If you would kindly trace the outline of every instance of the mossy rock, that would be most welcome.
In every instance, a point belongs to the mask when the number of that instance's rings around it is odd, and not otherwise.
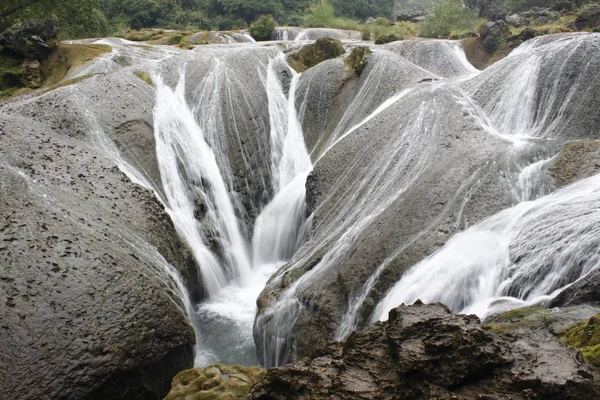
[[[532,329],[545,325],[550,311],[545,308],[537,306],[529,306],[508,311],[488,318],[483,326],[483,328],[498,334],[511,336],[522,329]]]
[[[600,366],[600,314],[599,314],[587,320],[577,324],[559,333],[560,341],[568,346],[576,348],[580,350],[585,360],[599,368]]]
[[[393,33],[389,33],[391,34],[383,34],[378,36],[375,41],[375,44],[384,44],[392,42],[401,40],[403,38]]]
[[[165,400],[234,400],[246,398],[252,386],[264,377],[266,373],[264,369],[257,367],[225,366],[220,364],[216,364],[205,368],[197,368],[183,371],[176,375],[172,381],[171,390],[165,398]]]
[[[366,65],[371,52],[370,48],[366,46],[358,46],[353,48],[349,56],[344,60],[349,69],[353,71],[359,77]]]
[[[345,53],[343,45],[339,40],[328,38],[320,38],[315,43],[303,46],[300,50],[288,56],[288,64],[298,72],[302,72],[324,61],[336,58]]]
[[[173,34],[168,40],[168,44],[171,45],[179,45],[182,41],[184,37],[183,34],[179,33],[175,34]]]
[[[154,86],[154,83],[152,79],[148,74],[143,71],[135,71],[135,75],[146,83],[151,86]]]
[[[84,64],[104,54],[112,52],[112,48],[108,45],[96,44],[60,44],[54,53],[42,64],[43,86],[48,87],[58,84],[67,74],[71,69]]]
[[[79,77],[67,80],[58,84],[52,86],[42,91],[41,94],[45,94],[57,89],[73,85],[82,81],[90,78],[99,74],[88,74]]]

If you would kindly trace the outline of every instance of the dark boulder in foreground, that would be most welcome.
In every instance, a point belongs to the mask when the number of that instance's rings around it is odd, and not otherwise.
[[[547,329],[557,324],[556,320],[572,318],[574,313],[558,313],[555,319],[550,311],[528,314],[513,311],[499,317],[482,327],[478,318],[472,315],[454,315],[442,304],[426,305],[419,302],[411,306],[401,306],[391,311],[389,321],[375,324],[365,330],[355,332],[344,341],[331,344],[326,352],[312,359],[306,358],[286,366],[269,370],[265,378],[254,386],[249,398],[254,400],[287,399],[517,399],[583,399],[600,398],[599,371],[584,362],[578,352],[563,345]],[[576,316],[582,319],[583,315],[579,310]]]

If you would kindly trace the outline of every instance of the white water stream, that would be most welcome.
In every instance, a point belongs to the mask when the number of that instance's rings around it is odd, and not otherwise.
[[[272,59],[266,69],[266,90],[269,104],[271,153],[271,178],[275,196],[264,208],[256,221],[252,238],[245,238],[226,183],[231,181],[225,148],[215,136],[217,132],[216,100],[208,107],[196,109],[196,118],[185,96],[185,74],[181,74],[179,82],[174,90],[165,84],[159,76],[155,77],[156,86],[155,127],[157,154],[168,210],[178,230],[191,248],[196,258],[207,299],[197,306],[196,325],[200,340],[197,347],[196,365],[205,365],[216,362],[256,365],[252,330],[256,309],[256,300],[267,280],[278,268],[290,259],[301,243],[306,231],[305,181],[311,166],[296,113],[295,92],[299,76],[294,74],[287,97],[275,72],[275,65],[285,63],[282,56]],[[195,200],[198,196],[202,198],[210,224],[218,241],[222,258],[217,257],[205,233],[206,229],[195,216]],[[201,86],[207,91],[217,93],[218,74],[226,71],[218,60]],[[217,145],[212,147],[208,144],[207,135],[212,135],[211,141]],[[200,128],[198,118],[207,131]],[[206,98],[201,94],[195,98]]]
[[[206,299],[196,307],[193,318],[198,337],[196,365],[215,363],[256,364],[252,325],[261,326],[263,361],[267,368],[290,361],[290,336],[303,305],[300,294],[351,253],[357,242],[380,216],[414,186],[435,161],[427,150],[437,145],[437,137],[444,128],[445,99],[451,96],[467,121],[511,148],[502,161],[507,169],[497,171],[506,181],[506,190],[516,205],[455,235],[441,250],[411,268],[386,295],[372,315],[372,320],[384,319],[390,308],[417,300],[443,302],[456,311],[475,312],[482,316],[501,309],[544,301],[575,280],[598,267],[596,202],[600,188],[600,178],[592,178],[548,196],[542,178],[556,146],[547,145],[568,119],[564,111],[574,95],[573,88],[562,94],[557,86],[539,92],[543,54],[518,52],[508,60],[513,67],[503,79],[498,79],[493,96],[479,98],[488,77],[473,76],[473,70],[465,66],[464,54],[451,43],[439,43],[456,62],[452,69],[464,74],[421,86],[410,85],[385,99],[378,99],[375,91],[386,64],[375,64],[329,136],[313,148],[318,163],[328,152],[386,119],[397,121],[395,139],[379,154],[380,159],[366,167],[360,179],[353,181],[345,170],[339,178],[343,201],[353,207],[332,204],[321,235],[313,239],[311,251],[300,251],[312,220],[307,211],[305,182],[312,167],[297,113],[307,104],[296,105],[296,93],[303,77],[286,66],[283,54],[257,66],[267,98],[269,129],[268,152],[270,200],[263,202],[250,235],[242,219],[224,131],[227,116],[220,103],[236,88],[227,86],[233,77],[225,60],[216,58],[193,93],[186,93],[186,75],[182,71],[174,89],[155,75],[156,99],[154,114],[157,155],[165,198],[164,203],[176,227],[195,255]],[[341,316],[335,337],[342,340],[357,326],[363,305],[391,261],[440,222],[442,214],[396,249],[390,251],[357,292],[350,293],[345,314]],[[256,299],[269,278],[282,279],[280,268],[294,258],[288,273],[317,253],[321,254],[314,266],[293,282],[255,322]],[[486,165],[464,182],[450,203],[462,203],[455,226],[461,226],[462,212]],[[279,74],[283,69],[291,78],[287,90]],[[586,259],[578,249],[585,245],[593,256]],[[412,52],[426,67],[426,53]],[[249,168],[251,156],[242,150],[244,165]],[[402,104],[402,116],[393,112]]]

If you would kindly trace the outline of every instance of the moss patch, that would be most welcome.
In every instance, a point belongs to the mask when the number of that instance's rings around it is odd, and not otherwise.
[[[168,40],[168,44],[171,45],[177,45],[181,43],[182,41],[184,36],[180,33],[176,33],[176,34],[171,35]]]
[[[154,86],[154,83],[151,77],[146,73],[142,71],[135,71],[135,75],[142,80],[151,86]]]
[[[366,65],[371,52],[370,48],[366,46],[359,46],[354,48],[353,48],[349,56],[345,58],[345,62],[349,69],[354,72],[359,77]]]
[[[537,306],[531,306],[522,308],[514,309],[492,317],[483,325],[483,329],[490,330],[495,333],[503,335],[511,335],[515,332],[521,329],[531,329],[545,325],[546,320],[548,319],[549,311],[548,309]]]
[[[299,51],[289,55],[288,58],[288,62],[297,72],[302,72],[320,63],[329,59],[337,58],[345,52],[342,44],[339,40],[328,38],[320,38],[313,44],[303,46]]]
[[[600,368],[600,313],[590,319],[577,324],[559,333],[560,341],[568,346],[576,348],[580,350],[585,360],[594,365]]]
[[[42,71],[43,79],[42,86],[46,87],[50,87],[60,82],[67,74],[71,69],[84,64],[104,54],[111,52],[112,48],[108,45],[94,44],[60,44],[57,49],[42,65]]]
[[[375,39],[375,44],[384,44],[396,41],[402,40],[402,38],[394,33],[389,33],[391,34],[384,34],[377,36],[376,41]]]
[[[242,399],[246,398],[252,386],[261,379],[263,378],[266,373],[264,369],[256,367],[226,366],[220,364],[216,364],[208,367],[192,369],[183,371],[176,375],[172,382],[171,390],[164,400],[229,400]]]
[[[43,90],[41,94],[45,94],[57,89],[75,84],[82,81],[97,75],[98,74],[89,74],[65,81],[50,87],[44,90]]]

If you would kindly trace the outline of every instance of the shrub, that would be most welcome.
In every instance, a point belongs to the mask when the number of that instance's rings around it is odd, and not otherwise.
[[[447,38],[453,30],[473,30],[474,26],[477,21],[477,13],[474,11],[465,7],[461,0],[446,0],[435,5],[429,12],[429,14],[419,27],[419,36],[434,38]]]
[[[168,44],[171,45],[175,45],[180,44],[183,39],[183,35],[180,33],[179,33],[172,35],[168,40]]]
[[[394,28],[395,31],[400,32],[406,37],[410,37],[417,36],[418,31],[416,23],[407,21],[401,21],[396,24]]]
[[[374,20],[372,24],[376,25],[385,26],[389,26],[390,24],[389,20],[388,19],[383,17],[379,17]]]
[[[318,39],[315,43],[306,45],[304,46],[298,51],[289,55],[287,60],[291,67],[297,71],[302,72],[326,60],[336,58],[345,53],[345,51],[342,43],[338,40],[325,37]]]
[[[333,5],[327,0],[320,0],[319,2],[315,3],[309,7],[307,14],[305,18],[305,22],[306,26],[311,27],[331,27],[335,22],[335,13]]]
[[[258,41],[262,41],[271,40],[276,27],[277,23],[272,15],[261,15],[257,20],[252,23],[249,29],[251,35],[254,39]]]
[[[389,33],[391,34],[383,34],[378,36],[375,41],[375,44],[382,44],[389,43],[395,41],[401,40],[403,38],[393,33]]]
[[[297,14],[293,14],[289,16],[288,16],[285,21],[288,26],[303,26],[305,23],[305,18],[303,15]]]

